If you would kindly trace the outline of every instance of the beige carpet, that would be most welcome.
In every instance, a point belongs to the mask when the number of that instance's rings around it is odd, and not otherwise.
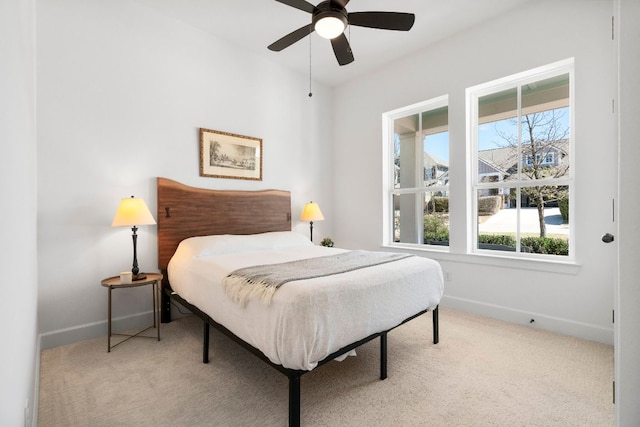
[[[302,377],[302,425],[307,426],[608,426],[614,425],[614,407],[612,403],[613,347],[440,308],[440,344],[431,344],[431,317],[430,313],[401,326],[389,334],[388,380],[379,381],[379,339],[360,347],[357,355],[342,362],[332,362]],[[39,426],[287,426],[288,379],[216,331],[212,331],[210,364],[201,363],[201,323],[197,318],[187,317],[162,326],[162,341],[133,339],[106,353],[106,338],[90,340],[44,351],[41,360]]]

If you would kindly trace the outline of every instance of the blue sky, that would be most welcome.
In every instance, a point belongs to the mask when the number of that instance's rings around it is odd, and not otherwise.
[[[505,141],[499,136],[499,132],[505,132],[510,128],[514,127],[510,120],[502,120],[500,121],[487,123],[479,126],[479,149],[482,150],[496,147],[496,143],[502,143]],[[443,132],[425,137],[424,142],[424,150],[442,160],[449,162],[449,132]],[[568,128],[569,126],[569,115],[567,110],[562,117],[562,126]],[[511,132],[515,133],[518,130],[512,129]]]
[[[443,132],[436,134],[427,136],[424,140],[424,151],[435,156],[439,159],[444,161],[449,162],[449,132]]]

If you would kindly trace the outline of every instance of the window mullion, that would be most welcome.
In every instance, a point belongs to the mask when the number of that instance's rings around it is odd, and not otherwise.
[[[422,114],[418,114],[418,128],[414,138],[415,144],[416,174],[416,187],[424,187],[424,143],[422,137],[423,134],[422,129],[423,129]],[[424,196],[422,192],[417,192],[415,195],[415,239],[416,243],[424,243],[424,238],[420,236],[424,234],[423,220],[424,222],[423,204]]]
[[[521,189],[518,185],[516,188],[516,253],[521,253]]]
[[[487,183],[479,183],[475,184],[475,190],[499,188],[511,188],[516,186],[520,186],[524,188],[528,187],[545,186],[567,186],[572,184],[573,180],[570,178],[547,178],[549,179],[530,180],[516,181],[518,180],[506,181],[502,181]]]
[[[518,167],[518,181],[522,181],[523,154],[522,143],[522,86],[518,84],[517,91],[517,139]],[[519,184],[516,188],[517,199],[516,204],[516,253],[521,253],[521,188]]]
[[[522,167],[524,159],[523,157],[522,142],[522,95],[521,88],[520,84],[517,88],[517,152],[519,161],[517,166],[518,180],[521,181],[522,179]]]

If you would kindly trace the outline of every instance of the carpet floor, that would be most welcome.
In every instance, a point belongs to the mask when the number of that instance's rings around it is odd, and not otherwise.
[[[432,345],[430,312],[388,333],[388,379],[379,381],[379,339],[359,347],[357,356],[341,362],[332,362],[301,377],[302,426],[614,426],[614,406],[612,402],[613,350],[610,346],[481,317],[440,307],[440,344]],[[212,328],[209,365],[201,362],[202,323],[191,315],[162,325],[162,341],[134,338],[106,353],[106,336],[55,348],[41,352],[38,426],[286,426],[288,421],[288,378]]]

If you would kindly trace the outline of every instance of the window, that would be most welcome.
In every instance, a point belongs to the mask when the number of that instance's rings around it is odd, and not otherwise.
[[[466,120],[458,123],[449,121],[449,98],[444,96],[383,114],[383,161],[384,171],[383,194],[383,244],[452,253],[440,256],[444,258],[461,254],[556,261],[575,261],[572,220],[573,212],[575,156],[572,132],[573,112],[573,60],[569,59],[466,89]],[[450,162],[449,129],[460,136],[466,128],[466,140],[450,141],[456,145]],[[450,188],[450,175],[454,185]]]
[[[385,114],[383,118],[385,133],[383,140],[385,145],[384,157],[387,180],[385,187],[385,232],[384,243],[389,244],[410,244],[444,246],[449,246],[449,171],[448,100],[446,96]]]
[[[527,256],[552,255],[566,257],[573,256],[570,246],[572,232],[568,214],[573,187],[571,122],[572,106],[572,62],[564,62],[559,65],[486,84],[467,90],[471,141],[470,159],[473,212],[472,235],[472,252],[506,251]]]

